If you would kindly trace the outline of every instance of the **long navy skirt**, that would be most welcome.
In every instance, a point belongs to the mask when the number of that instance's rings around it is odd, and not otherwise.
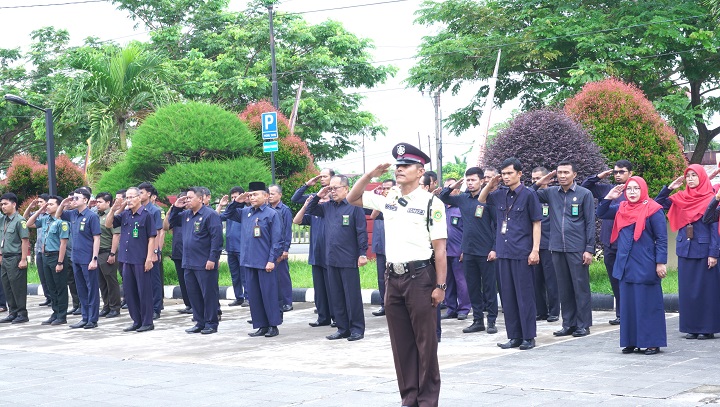
[[[641,348],[656,347],[667,347],[667,338],[662,288],[660,284],[642,284],[628,283],[620,280],[620,303],[622,303],[620,318],[620,347],[626,347],[633,346]]]
[[[678,257],[679,325],[679,332],[701,334],[720,333],[720,271],[717,265],[709,270],[707,266],[707,258],[695,259]]]

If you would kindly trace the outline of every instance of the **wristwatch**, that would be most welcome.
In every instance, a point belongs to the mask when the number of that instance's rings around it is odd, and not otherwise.
[[[445,284],[436,284],[436,288],[442,289],[444,292],[447,288],[447,284],[443,283]]]
[[[97,261],[99,259],[97,258],[99,257],[95,256],[94,255],[93,260]]]
[[[159,249],[154,249],[153,253],[155,254],[159,254],[160,253]]]
[[[116,253],[111,252],[110,251],[109,256],[115,257],[113,256],[116,256]]]

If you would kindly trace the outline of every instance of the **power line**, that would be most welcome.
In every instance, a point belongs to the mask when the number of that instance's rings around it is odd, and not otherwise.
[[[43,7],[58,6],[73,5],[91,3],[104,3],[106,0],[78,0],[80,1],[75,1],[63,3],[34,4],[28,5],[3,6],[0,6],[0,9],[13,9],[30,8]]]
[[[372,3],[368,3],[355,5],[345,6],[330,8],[313,10],[297,12],[288,12],[284,14],[299,15],[320,12],[348,9],[363,7],[380,5],[398,3],[410,1],[411,0],[390,0],[386,1]]]

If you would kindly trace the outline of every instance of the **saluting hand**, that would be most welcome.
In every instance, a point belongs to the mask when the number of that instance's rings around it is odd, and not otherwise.
[[[317,195],[319,197],[322,199],[323,199],[328,196],[330,191],[329,188],[330,187],[325,187],[321,188]]]
[[[188,196],[184,196],[176,199],[174,204],[173,205],[174,207],[181,208],[181,209],[185,207],[188,198],[186,197]]]
[[[439,196],[439,195],[442,190],[443,189],[439,187],[437,188],[431,192],[435,196]]]
[[[223,195],[219,202],[219,206],[222,207],[226,206],[227,205],[229,201],[229,196],[227,195]]]
[[[373,178],[379,177],[383,175],[388,169],[391,165],[390,163],[386,163],[378,165],[375,169],[374,169],[367,173],[368,174]]]
[[[32,208],[38,206],[38,199],[36,198],[30,203],[29,207]]]
[[[113,213],[114,212],[117,212],[121,210],[121,208],[123,208],[125,203],[123,198],[117,198],[113,204],[111,209]]]
[[[317,175],[306,182],[306,185],[309,186],[314,186],[320,178],[322,176],[318,175]]]
[[[536,184],[540,186],[548,185],[556,175],[556,170],[553,170],[536,181]]]
[[[455,182],[455,183],[450,186],[451,189],[459,189],[464,182],[464,178],[460,178],[460,179]]]
[[[605,197],[605,199],[610,200],[616,199],[620,197],[625,189],[625,185],[621,184],[616,186],[611,189]]]
[[[605,179],[614,172],[612,171],[614,170],[610,169],[605,171],[604,171],[598,174],[597,173],[597,177],[601,179]]]
[[[668,189],[673,190],[677,189],[683,185],[685,178],[684,176],[681,176],[677,178],[669,185],[668,184]]]
[[[74,196],[69,196],[61,201],[60,206],[62,207],[66,206],[72,201],[73,197]]]
[[[242,204],[243,204],[246,202],[248,195],[247,191],[246,193],[242,193],[237,196],[234,201],[237,203]]]

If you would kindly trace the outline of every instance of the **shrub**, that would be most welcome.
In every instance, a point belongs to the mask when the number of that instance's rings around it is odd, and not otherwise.
[[[590,132],[607,157],[609,167],[616,161],[622,159],[630,160],[634,165],[634,173],[645,178],[652,196],[663,186],[682,173],[687,164],[682,147],[674,132],[659,115],[651,103],[637,87],[612,78],[601,81],[586,84],[578,94],[566,101],[565,110],[569,116],[578,121]]]
[[[161,197],[177,194],[181,189],[193,186],[204,186],[211,190],[213,197],[220,197],[228,193],[231,188],[237,185],[247,189],[249,182],[254,181],[270,182],[270,171],[264,163],[256,158],[247,157],[232,160],[214,161],[206,161],[195,163],[178,164],[170,167],[154,181],[154,185],[160,192]]]
[[[39,194],[48,192],[48,174],[47,165],[40,164],[35,158],[25,154],[17,154],[12,160],[7,172],[7,177],[1,184],[3,192],[14,192],[18,197],[18,201],[22,202]],[[66,156],[61,155],[55,159],[56,171],[57,191],[60,196],[66,196],[75,189],[86,184],[83,171]]]
[[[516,157],[522,162],[524,181],[529,184],[532,169],[539,166],[543,166],[551,170],[555,169],[559,161],[570,160],[575,164],[578,175],[577,183],[585,178],[596,174],[605,169],[605,158],[590,136],[582,127],[567,116],[564,112],[557,110],[540,109],[523,113],[514,118],[508,127],[502,130],[498,134],[489,144],[482,160],[482,167],[492,166],[499,169],[503,160],[510,157]]]

